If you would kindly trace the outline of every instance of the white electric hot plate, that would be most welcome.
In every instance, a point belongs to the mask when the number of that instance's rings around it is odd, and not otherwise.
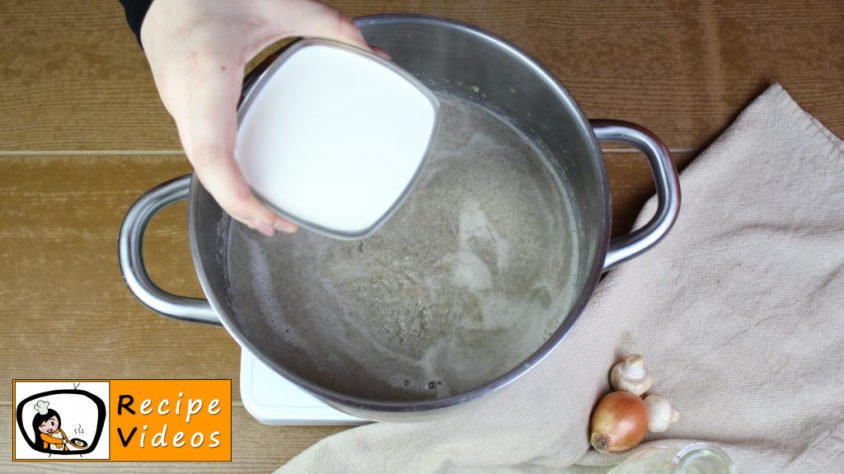
[[[241,396],[245,409],[259,422],[270,425],[346,425],[367,423],[368,421],[348,415],[330,407],[287,380],[253,356],[249,351],[243,349],[241,361]]]

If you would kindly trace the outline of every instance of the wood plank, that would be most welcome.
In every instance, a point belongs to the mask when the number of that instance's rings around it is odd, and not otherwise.
[[[409,11],[453,18],[476,25],[503,36],[533,55],[558,77],[590,118],[612,118],[633,121],[652,129],[672,147],[701,149],[732,121],[735,114],[772,82],[779,81],[794,95],[798,102],[839,136],[844,134],[844,74],[844,3],[837,0],[810,0],[802,3],[785,0],[738,2],[723,0],[648,2],[574,0],[500,1],[425,2],[336,0],[330,3],[354,16],[379,11]]]
[[[189,171],[185,158],[175,157],[46,157],[0,158],[0,254],[0,299],[0,318],[4,329],[0,335],[0,346],[9,349],[0,366],[0,379],[25,378],[231,378],[238,387],[239,348],[223,329],[171,321],[153,314],[133,298],[124,283],[117,262],[117,235],[126,210],[142,193],[158,183]],[[186,238],[186,214],[184,204],[165,211],[149,228],[145,251],[152,277],[174,293],[199,295]],[[60,364],[45,364],[34,354],[45,349],[65,354]],[[10,400],[10,384],[0,384],[0,400]]]
[[[229,473],[234,472],[271,472],[311,445],[324,438],[348,428],[337,426],[309,426],[291,427],[269,426],[258,424],[238,403],[232,409],[232,427],[233,433],[232,462],[204,463],[175,463],[165,462],[143,463],[90,463],[11,463],[11,423],[0,423],[0,452],[3,456],[0,462],[0,472],[44,473],[47,469],[52,472],[112,472],[116,473],[209,472]],[[0,409],[7,412],[11,410],[11,403],[0,403]]]
[[[0,49],[4,58],[0,61],[0,133],[0,150],[101,150],[180,149],[175,127],[160,102],[144,57],[126,24],[120,2],[109,0],[85,1],[16,0],[0,2]]]
[[[353,16],[395,11],[440,15],[472,23],[508,38],[546,64],[568,88],[589,116],[635,121],[654,130],[673,148],[700,148],[716,136],[746,104],[772,81],[780,81],[808,111],[839,135],[844,135],[844,12],[844,3],[837,0],[811,0],[796,3],[785,0],[743,2],[721,1],[642,2],[577,0],[572,2],[499,0],[494,1],[338,0],[331,3]],[[53,2],[49,0],[11,0],[0,3],[0,48],[5,54],[0,66],[0,150],[151,150],[180,148],[174,127],[159,101],[142,54],[125,25],[119,4],[112,0]]]

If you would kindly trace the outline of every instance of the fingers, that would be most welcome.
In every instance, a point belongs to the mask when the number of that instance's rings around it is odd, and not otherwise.
[[[269,210],[255,197],[245,180],[234,158],[236,134],[236,109],[243,77],[243,63],[249,58],[233,56],[228,63],[215,54],[193,56],[190,70],[194,72],[187,91],[189,95],[185,116],[177,119],[183,144],[200,181],[223,209],[237,220],[266,235],[272,235],[273,231],[294,232],[298,226]],[[321,3],[309,0],[289,0],[261,3],[277,10],[260,12],[264,20],[274,24],[272,35],[258,42],[268,44],[281,37],[296,36],[315,36],[351,44],[360,48],[369,49],[360,31],[348,17]],[[266,44],[252,44],[260,51]]]
[[[234,147],[236,136],[236,106],[239,97],[241,74],[235,64],[223,64],[219,57],[206,57],[191,66],[192,76],[185,92],[187,101],[184,118],[177,119],[187,155],[203,185],[226,212],[234,218],[265,235],[271,236],[274,230],[291,233],[296,230],[296,225],[280,217],[268,209],[253,195],[234,158]]]
[[[309,0],[287,0],[289,1],[272,2],[268,18],[275,18],[276,34],[280,37],[299,36],[318,37],[346,43],[368,50],[370,49],[366,41],[360,31],[350,18],[336,10],[320,2]]]

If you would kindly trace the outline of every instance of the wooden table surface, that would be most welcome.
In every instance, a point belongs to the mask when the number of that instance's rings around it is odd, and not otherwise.
[[[45,465],[11,464],[11,378],[229,378],[238,386],[240,350],[224,330],[170,321],[152,314],[133,299],[122,280],[117,261],[117,234],[124,212],[139,195],[158,183],[189,171],[173,124],[160,103],[143,56],[127,27],[117,0],[7,0],[0,3],[0,231],[0,410],[0,457],[6,470],[41,471]],[[649,127],[666,141],[681,168],[722,131],[748,102],[776,80],[805,108],[839,136],[844,136],[844,4],[839,0],[785,1],[565,1],[345,0],[330,3],[352,16],[389,12],[427,13],[466,21],[506,37],[548,66],[572,93],[588,117],[625,119]],[[245,411],[235,389],[233,464],[69,464],[50,464],[55,470],[192,471],[269,471],[341,427],[269,427],[258,424]],[[166,210],[151,226],[144,251],[154,279],[173,292],[200,296],[187,245],[184,204]],[[626,231],[652,188],[644,160],[624,149],[607,153],[614,203],[614,233]],[[46,363],[34,355],[41,349],[65,353],[61,363]]]

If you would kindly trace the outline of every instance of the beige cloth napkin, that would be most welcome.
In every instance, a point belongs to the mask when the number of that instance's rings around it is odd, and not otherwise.
[[[607,371],[623,354],[643,353],[656,381],[652,392],[667,396],[681,413],[681,420],[668,431],[647,439],[702,440],[718,442],[734,460],[740,473],[844,473],[844,239],[844,144],[795,104],[779,85],[773,85],[741,114],[734,124],[681,174],[683,201],[680,217],[668,237],[648,253],[619,267],[607,276],[566,339],[543,363],[505,390],[440,421],[409,424],[378,423],[343,432],[319,442],[283,467],[282,471],[329,472],[602,472],[625,456],[603,456],[588,450],[587,435],[590,413],[597,399],[608,390]],[[643,222],[656,208],[651,201],[641,213]]]

